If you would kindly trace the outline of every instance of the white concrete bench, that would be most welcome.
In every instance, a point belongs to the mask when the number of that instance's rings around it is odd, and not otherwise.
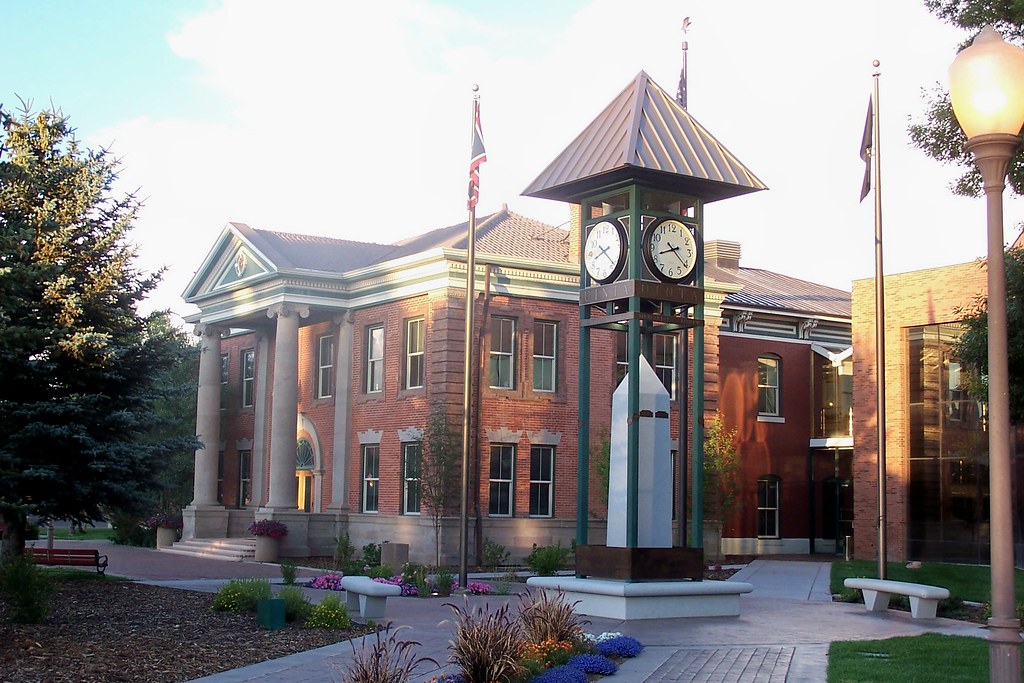
[[[395,585],[378,582],[366,576],[343,576],[340,584],[346,595],[346,603],[350,613],[358,611],[359,616],[363,619],[383,619],[385,615],[386,599],[390,596],[401,596],[401,588]]]
[[[918,619],[931,619],[936,617],[938,601],[951,597],[947,588],[914,583],[870,578],[846,578],[843,583],[847,588],[858,589],[863,592],[865,605],[869,611],[882,611],[887,610],[892,593],[909,596],[912,617]]]

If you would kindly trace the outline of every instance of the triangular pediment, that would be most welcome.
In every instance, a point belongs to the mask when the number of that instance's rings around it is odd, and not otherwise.
[[[641,72],[524,191],[524,195],[566,201],[577,201],[598,188],[634,180],[694,196],[708,202],[766,189],[765,185],[678,103],[645,73]]]
[[[226,226],[212,249],[182,295],[186,301],[224,290],[230,290],[260,279],[277,272],[277,266],[248,239],[247,233],[253,231],[243,224],[231,223]]]

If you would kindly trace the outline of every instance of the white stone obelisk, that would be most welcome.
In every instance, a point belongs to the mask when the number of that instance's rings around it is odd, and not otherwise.
[[[627,547],[627,510],[634,508],[637,516],[637,548],[672,548],[672,477],[670,419],[670,396],[659,378],[643,356],[640,356],[639,411],[637,416],[639,433],[638,470],[638,500],[630,500],[627,485],[628,459],[628,374],[613,393],[609,478],[607,535],[606,545],[610,547]]]

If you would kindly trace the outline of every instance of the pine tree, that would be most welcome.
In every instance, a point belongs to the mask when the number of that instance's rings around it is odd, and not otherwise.
[[[89,523],[102,519],[106,509],[134,509],[148,501],[161,463],[174,453],[194,447],[194,438],[175,434],[154,439],[162,419],[152,409],[170,390],[168,375],[183,352],[171,326],[158,323],[161,315],[140,316],[136,307],[159,281],[160,273],[146,275],[135,267],[136,251],[127,238],[140,206],[134,195],[115,196],[112,191],[118,164],[106,150],[92,151],[81,148],[66,117],[58,110],[33,113],[28,103],[17,114],[0,109],[0,356],[0,511],[4,524],[4,559],[23,552],[27,515]]]

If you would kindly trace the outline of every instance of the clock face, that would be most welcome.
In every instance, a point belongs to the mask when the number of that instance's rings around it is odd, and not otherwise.
[[[698,258],[696,241],[689,227],[680,221],[668,219],[652,224],[645,233],[643,243],[643,254],[648,267],[655,276],[665,281],[677,282],[687,279],[693,272]]]
[[[587,274],[594,280],[603,284],[612,281],[620,272],[626,257],[625,238],[622,228],[616,223],[606,220],[598,223],[592,227],[587,237],[584,247],[584,262]]]

